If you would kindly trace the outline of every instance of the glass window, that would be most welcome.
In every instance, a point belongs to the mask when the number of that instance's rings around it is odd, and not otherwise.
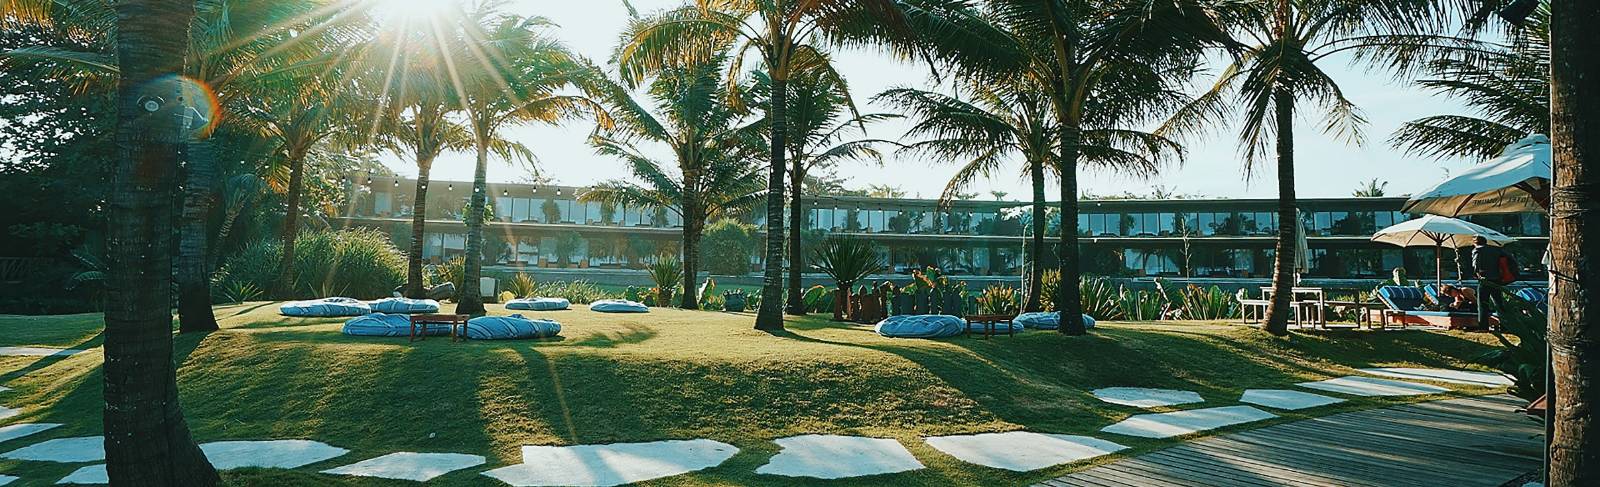
[[[1081,235],[1094,235],[1091,233],[1090,214],[1080,213],[1078,216],[1077,232]]]
[[[1143,235],[1146,231],[1145,221],[1142,214],[1126,214],[1125,218],[1128,222],[1125,234],[1131,236]]]
[[[1218,226],[1213,213],[1201,213],[1197,215],[1196,226],[1200,235],[1210,236],[1217,234]]]
[[[1260,234],[1260,226],[1257,221],[1256,213],[1252,212],[1243,212],[1238,213],[1240,222],[1241,234],[1246,235],[1256,235]]]
[[[1324,236],[1329,235],[1333,222],[1331,213],[1326,212],[1317,212],[1313,214],[1313,221],[1309,232],[1308,233],[1312,235]]]
[[[1156,227],[1160,236],[1174,236],[1176,231],[1177,218],[1175,214],[1171,213],[1161,213],[1156,215],[1157,220]]]
[[[501,196],[503,197],[496,197],[493,210],[495,216],[499,221],[506,222],[512,221],[514,208],[513,198]]]

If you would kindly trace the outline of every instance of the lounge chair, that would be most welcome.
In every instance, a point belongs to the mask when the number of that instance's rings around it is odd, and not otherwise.
[[[1476,328],[1477,318],[1475,313],[1466,313],[1439,311],[1430,311],[1423,308],[1425,301],[1424,289],[1406,286],[1383,286],[1377,292],[1378,297],[1388,309],[1382,310],[1381,326],[1387,328],[1391,321],[1403,328],[1408,325],[1438,326],[1453,329],[1469,329]]]
[[[1535,305],[1542,311],[1548,311],[1548,295],[1545,290],[1537,288],[1528,287],[1526,288],[1518,289],[1515,293],[1516,296]]]

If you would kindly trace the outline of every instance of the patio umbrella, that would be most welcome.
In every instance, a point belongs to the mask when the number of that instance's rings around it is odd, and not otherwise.
[[[1452,217],[1471,214],[1536,212],[1548,213],[1552,175],[1550,140],[1545,135],[1534,134],[1508,146],[1499,157],[1484,162],[1409,199],[1401,210],[1410,213],[1424,213]]]
[[[1442,285],[1442,264],[1441,249],[1447,247],[1455,249],[1474,245],[1474,237],[1482,235],[1492,245],[1502,245],[1515,241],[1515,239],[1483,226],[1459,219],[1434,215],[1424,215],[1423,217],[1400,223],[1378,231],[1370,240],[1405,247],[1434,247],[1436,255],[1436,282]]]

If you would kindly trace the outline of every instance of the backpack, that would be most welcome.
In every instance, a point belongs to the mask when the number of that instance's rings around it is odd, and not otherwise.
[[[1498,263],[1500,280],[1499,284],[1509,284],[1521,279],[1518,270],[1519,267],[1514,259],[1509,254],[1503,253],[1498,257]]]

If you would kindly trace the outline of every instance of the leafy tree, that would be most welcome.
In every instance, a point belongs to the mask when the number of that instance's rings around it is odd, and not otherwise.
[[[706,263],[706,269],[710,274],[740,276],[749,272],[751,259],[755,254],[759,241],[756,226],[725,218],[708,225],[705,230],[701,250],[701,257]]]

